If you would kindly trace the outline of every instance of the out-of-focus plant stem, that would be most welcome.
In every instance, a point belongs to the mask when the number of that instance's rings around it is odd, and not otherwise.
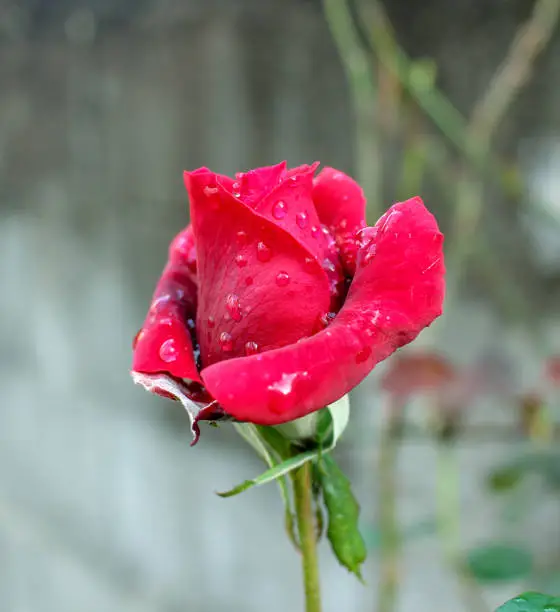
[[[400,571],[399,564],[401,541],[397,511],[397,461],[400,436],[396,430],[400,412],[400,407],[393,396],[389,396],[386,409],[385,420],[381,430],[381,438],[379,444],[379,451],[378,468],[376,474],[378,481],[378,516],[380,535],[380,570],[378,586],[377,612],[392,612],[396,609],[398,592],[400,584]]]
[[[355,129],[355,159],[357,178],[363,189],[368,200],[368,207],[372,214],[372,218],[377,217],[382,205],[382,161],[379,140],[379,133],[375,119],[377,100],[377,88],[371,63],[367,53],[361,44],[348,4],[346,0],[323,0],[324,14],[339,53],[348,80],[354,113]]]
[[[294,496],[294,501],[299,537],[299,544],[301,552],[305,597],[305,612],[321,612],[321,599],[317,547],[317,536],[315,522],[315,513],[313,508],[312,475],[311,461],[292,472],[292,477]]]
[[[398,43],[382,3],[377,0],[360,0],[358,3],[359,11],[369,43],[380,63],[394,74],[417,103],[443,134],[478,171],[500,181],[503,187],[510,191],[512,187],[518,188],[511,179],[511,168],[505,169],[497,159],[489,158],[487,150],[467,138],[467,121],[443,93],[438,90],[434,82],[435,75],[429,75],[422,65],[410,59]]]
[[[560,0],[537,0],[532,14],[528,21],[520,27],[503,62],[498,68],[486,91],[475,106],[467,129],[465,146],[469,149],[479,149],[486,159],[490,154],[492,139],[516,97],[529,78],[535,59],[552,37],[560,14]],[[465,167],[458,185],[454,224],[451,236],[452,251],[450,255],[450,265],[455,268],[455,277],[453,287],[447,292],[453,296],[457,292],[453,290],[461,282],[460,265],[467,261],[476,242],[474,238],[479,226],[483,209],[484,195],[484,186],[480,175],[475,175],[471,168]]]
[[[461,516],[460,493],[460,474],[457,451],[453,442],[449,440],[438,440],[437,452],[436,498],[438,531],[446,563],[456,576],[467,609],[471,612],[489,612],[475,582],[462,558],[460,526]]]

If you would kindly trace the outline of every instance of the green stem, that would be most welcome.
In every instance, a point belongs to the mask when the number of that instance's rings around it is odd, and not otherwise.
[[[301,551],[305,594],[305,612],[321,612],[321,602],[319,572],[316,541],[315,514],[313,507],[312,482],[312,469],[311,462],[307,462],[292,473],[294,500],[299,536],[299,542]]]
[[[380,533],[380,570],[377,608],[377,612],[393,612],[396,608],[396,600],[398,592],[400,579],[399,575],[400,537],[397,515],[397,492],[396,487],[397,473],[398,440],[395,429],[398,408],[394,404],[392,397],[387,408],[386,422],[381,435],[379,451],[379,462],[378,467],[379,489],[378,494],[379,506],[378,510]]]
[[[369,209],[374,217],[382,211],[382,160],[378,126],[375,119],[377,99],[377,86],[369,55],[362,45],[350,11],[347,0],[323,0],[324,15],[339,53],[348,81],[354,114],[355,126],[355,161],[357,178],[363,189],[368,200]]]
[[[457,453],[453,442],[441,440],[438,444],[437,453],[437,478],[436,487],[438,531],[443,548],[444,555],[447,563],[456,576],[467,609],[473,612],[488,612],[488,609],[479,591],[477,584],[465,564],[461,550],[460,523],[460,474]]]

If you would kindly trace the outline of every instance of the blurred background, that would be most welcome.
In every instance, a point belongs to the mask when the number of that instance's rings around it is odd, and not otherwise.
[[[191,450],[188,418],[177,404],[149,395],[130,381],[131,340],[141,324],[170,239],[189,219],[181,171],[204,165],[226,174],[287,159],[291,166],[318,160],[354,175],[368,192],[370,223],[393,202],[420,193],[437,216],[446,237],[449,288],[445,314],[411,346],[381,365],[352,395],[353,417],[335,456],[352,477],[370,553],[363,586],[336,564],[325,541],[320,545],[325,611],[489,611],[525,588],[560,593],[560,456],[558,452],[560,390],[560,179],[560,0],[425,0],[323,0],[0,0],[0,268],[1,272],[0,467],[0,611],[5,612],[278,612],[303,608],[300,562],[283,531],[283,507],[273,484],[224,501],[214,494],[259,473],[263,466],[228,425],[204,430],[200,444]]]

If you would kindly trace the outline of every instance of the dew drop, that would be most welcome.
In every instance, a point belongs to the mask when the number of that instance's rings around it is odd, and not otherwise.
[[[171,294],[163,294],[154,299],[151,305],[150,311],[153,313],[158,313],[162,311],[171,300]]]
[[[240,197],[240,189],[241,187],[239,182],[234,182],[232,185],[232,195],[237,198]]]
[[[257,247],[257,259],[261,262],[268,262],[271,258],[272,255],[271,250],[264,242],[258,242]]]
[[[162,360],[167,363],[173,362],[177,359],[178,355],[178,351],[175,344],[175,340],[171,338],[163,342],[159,350],[159,355]]]
[[[246,232],[244,231],[238,231],[237,234],[236,238],[237,240],[237,244],[240,246],[244,246],[248,244],[248,236]]]
[[[255,342],[250,341],[245,344],[245,353],[248,357],[255,354],[259,351],[259,347],[257,343]]]
[[[355,360],[357,364],[359,364],[365,362],[370,356],[372,352],[371,348],[367,346],[366,346],[356,354]]]
[[[211,329],[215,327],[215,321],[214,317],[210,316],[209,315],[207,322],[207,326],[210,330]]]
[[[242,316],[239,297],[232,293],[231,293],[226,296],[226,308],[229,314],[233,320],[237,322],[241,321]]]
[[[204,194],[208,197],[210,197],[218,193],[218,191],[219,191],[217,187],[205,186],[203,190]]]
[[[242,268],[246,266],[248,262],[247,258],[244,255],[240,254],[236,256],[235,261],[236,265],[240,268]]]
[[[219,337],[219,343],[222,351],[227,352],[231,352],[233,349],[233,340],[231,335],[227,332],[222,332]]]
[[[306,257],[304,261],[304,266],[306,270],[310,272],[315,270],[316,265],[316,261],[315,259],[310,257]]]
[[[323,327],[327,327],[334,319],[336,316],[336,312],[335,312],[329,311],[331,312],[324,313],[320,318],[320,323]]]
[[[288,285],[290,282],[290,278],[287,272],[281,272],[277,274],[276,279],[276,283],[279,287],[283,287]]]
[[[280,200],[275,203],[272,208],[272,215],[275,219],[280,220],[286,217],[287,211],[287,206],[284,201]]]
[[[361,267],[365,267],[369,265],[374,258],[375,256],[375,247],[373,247],[365,254],[361,260],[360,265]]]
[[[307,212],[303,211],[296,214],[296,223],[300,229],[305,229],[308,225],[308,221],[309,223]]]
[[[320,228],[316,226],[312,226],[311,229],[311,235],[313,238],[318,239],[319,238],[321,234],[321,230]]]
[[[245,285],[248,286],[252,285],[254,281],[252,277],[246,277],[245,280]]]
[[[187,326],[190,330],[194,330],[196,326],[195,323],[195,321],[191,318],[190,317],[187,321]],[[172,323],[171,319],[170,322]]]
[[[294,373],[290,374],[284,373],[281,378],[281,379],[272,384],[268,386],[269,391],[275,392],[285,396],[289,395],[292,391],[293,384],[298,374]]]
[[[331,272],[335,272],[336,271],[336,267],[334,263],[329,258],[325,258],[323,261],[323,268]]]

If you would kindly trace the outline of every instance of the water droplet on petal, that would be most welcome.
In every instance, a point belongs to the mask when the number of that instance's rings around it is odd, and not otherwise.
[[[238,245],[240,246],[244,246],[248,244],[248,236],[246,232],[244,231],[238,231],[236,236]]]
[[[252,285],[254,281],[252,277],[246,277],[245,280],[245,285],[248,286]]]
[[[191,318],[190,317],[187,321],[187,326],[190,330],[194,330],[196,326],[195,323],[195,321]],[[172,324],[172,321],[171,322]]]
[[[163,294],[154,299],[149,310],[153,313],[158,313],[162,311],[171,300],[171,294]]]
[[[173,362],[177,359],[178,355],[178,351],[175,342],[175,340],[171,338],[163,342],[159,350],[159,355],[162,360],[167,363]]]
[[[273,383],[268,387],[269,391],[275,392],[285,396],[289,395],[292,391],[293,383],[297,376],[297,373],[292,373],[290,374],[284,373],[281,378],[281,379]]]
[[[324,313],[320,318],[320,322],[323,327],[327,327],[334,319],[336,316],[336,312],[335,312],[329,311],[331,312]]]
[[[310,272],[315,270],[316,268],[316,261],[315,259],[310,257],[306,257],[304,261],[304,266],[306,270]]]
[[[234,321],[238,322],[242,319],[242,315],[241,310],[240,301],[238,296],[232,293],[231,293],[226,296],[226,308],[229,314]]]
[[[366,252],[364,256],[362,258],[360,264],[361,267],[365,267],[371,263],[375,256],[375,245],[373,245],[368,252]]]
[[[281,272],[277,274],[276,279],[276,283],[279,287],[283,287],[288,285],[290,281],[290,278],[287,272]]]
[[[316,226],[312,226],[311,229],[311,235],[313,238],[318,239],[319,238],[321,234],[321,230],[320,228]]]
[[[257,259],[261,262],[268,262],[271,258],[272,255],[271,250],[264,242],[258,242],[257,247]]]
[[[222,332],[219,338],[219,342],[221,349],[225,352],[231,352],[233,349],[233,340],[231,335],[227,332]]]
[[[336,267],[334,263],[329,258],[325,258],[323,261],[323,268],[331,272],[335,272],[336,271]]]
[[[246,266],[248,262],[247,258],[244,255],[240,254],[236,256],[235,261],[236,265],[240,268],[242,268]]]
[[[215,321],[214,317],[210,316],[209,315],[207,322],[207,327],[211,329],[215,327]]]
[[[204,194],[208,197],[210,197],[218,193],[218,191],[219,191],[217,187],[205,186],[203,189]]]
[[[237,198],[240,196],[240,189],[241,187],[239,182],[234,182],[232,185],[232,195]]]
[[[272,210],[272,215],[275,219],[280,220],[286,217],[287,211],[287,206],[284,201],[280,200],[273,205]]]
[[[259,351],[259,347],[257,343],[255,342],[250,341],[245,344],[245,353],[248,357],[255,354]]]
[[[356,354],[355,360],[357,364],[363,363],[364,362],[370,357],[372,353],[372,349],[370,347],[366,346]]]
[[[296,223],[300,229],[304,229],[307,227],[308,223],[308,217],[307,213],[304,211],[296,214]]]

